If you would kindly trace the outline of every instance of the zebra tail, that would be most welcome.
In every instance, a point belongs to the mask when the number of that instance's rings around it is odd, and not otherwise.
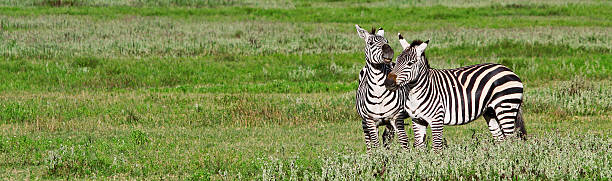
[[[527,131],[526,131],[524,122],[523,118],[522,111],[521,107],[519,107],[519,111],[516,118],[515,124],[515,128],[518,128],[518,135],[522,140],[526,140]]]

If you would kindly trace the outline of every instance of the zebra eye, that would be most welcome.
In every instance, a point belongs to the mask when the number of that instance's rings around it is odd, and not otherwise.
[[[406,63],[408,64],[406,65],[410,66],[415,62],[410,61]]]
[[[369,42],[369,45],[373,45],[373,42]]]

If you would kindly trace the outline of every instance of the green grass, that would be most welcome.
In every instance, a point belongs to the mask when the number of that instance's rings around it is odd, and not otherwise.
[[[340,6],[344,7],[349,6],[388,7],[423,7],[440,6],[440,5],[452,7],[472,7],[496,5],[502,5],[512,7],[517,7],[533,5],[558,5],[579,4],[602,5],[610,5],[610,2],[597,0],[583,1],[564,0],[556,1],[537,1],[515,0],[493,1],[454,0],[411,1],[401,0],[348,0],[344,1],[336,0],[295,0],[291,1],[271,0],[264,1],[250,0],[135,0],[131,1],[121,0],[35,0],[6,0],[0,2],[0,6],[13,6],[22,7],[39,6],[60,7],[83,6],[119,6],[142,7],[212,7],[237,6],[270,9],[270,8],[291,9],[309,7],[327,7],[331,6],[336,7]]]
[[[11,58],[0,62],[0,76],[6,78],[1,80],[0,90],[9,91],[23,90],[34,91],[61,91],[129,89],[145,89],[163,92],[173,91],[209,93],[239,93],[243,92],[260,93],[272,92],[280,93],[346,92],[355,90],[357,83],[357,76],[363,65],[362,54],[322,54],[285,55],[281,54],[250,56],[208,56],[193,58],[175,58],[107,59],[92,57],[77,57],[66,60],[38,60]],[[450,48],[440,48],[432,47],[430,61],[434,67],[449,68],[485,62],[495,62],[504,64],[517,72],[528,85],[537,85],[552,81],[569,80],[577,75],[584,76],[593,81],[609,80],[612,73],[612,55],[600,50],[574,49],[563,46],[535,45],[514,43],[504,41],[490,46],[466,46],[462,45]],[[514,54],[522,51],[529,52],[519,55]]]
[[[319,180],[350,179],[475,179],[486,180],[509,179],[603,179],[611,178],[612,83],[611,4],[607,1],[456,1],[440,0],[423,2],[390,0],[382,1],[185,1],[181,0],[135,1],[67,0],[62,2],[50,0],[0,1],[0,153],[0,178],[12,180],[33,179],[119,179],[154,180],[314,179]],[[468,125],[445,128],[444,134],[449,147],[439,154],[424,150],[401,151],[397,144],[389,150],[377,150],[371,155],[366,154],[360,120],[353,106],[358,73],[364,65],[363,42],[356,33],[353,25],[385,27],[391,47],[399,54],[396,32],[400,32],[409,39],[432,39],[427,57],[434,68],[450,68],[486,62],[502,63],[515,71],[525,84],[524,110],[529,140],[493,143],[484,121],[479,119]]]

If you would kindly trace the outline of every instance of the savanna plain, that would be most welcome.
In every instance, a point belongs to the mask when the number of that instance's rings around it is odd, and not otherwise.
[[[510,179],[567,180],[610,180],[612,175],[612,2],[596,0],[576,1],[531,1],[515,0],[493,1],[468,0],[401,1],[397,0],[375,1],[289,1],[109,0],[0,0],[0,179],[5,180],[41,179],[232,180],[358,180],[362,179],[421,180],[506,180]],[[528,139],[523,141],[511,139],[501,143],[494,142],[483,118],[462,126],[446,127],[444,134],[448,147],[438,154],[428,149],[402,150],[398,144],[367,154],[360,119],[354,108],[354,96],[360,70],[365,64],[363,52],[364,43],[355,32],[355,23],[365,27],[383,27],[397,56],[401,49],[396,36],[399,31],[408,39],[431,39],[427,54],[433,68],[450,68],[487,62],[501,63],[513,69],[525,84],[524,111]]]

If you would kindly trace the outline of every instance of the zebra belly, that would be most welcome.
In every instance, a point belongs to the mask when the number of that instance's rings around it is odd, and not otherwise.
[[[477,119],[479,117],[474,118],[462,119],[459,117],[457,117],[453,120],[449,120],[451,119],[446,120],[445,118],[444,123],[444,125],[462,125],[467,124]],[[447,116],[446,114],[445,117]]]
[[[393,103],[392,103],[388,106],[384,106],[384,103],[372,105],[366,105],[367,110],[363,110],[362,113],[362,117],[365,116],[364,118],[377,119],[392,118],[399,113],[399,107],[397,106],[397,102]]]

